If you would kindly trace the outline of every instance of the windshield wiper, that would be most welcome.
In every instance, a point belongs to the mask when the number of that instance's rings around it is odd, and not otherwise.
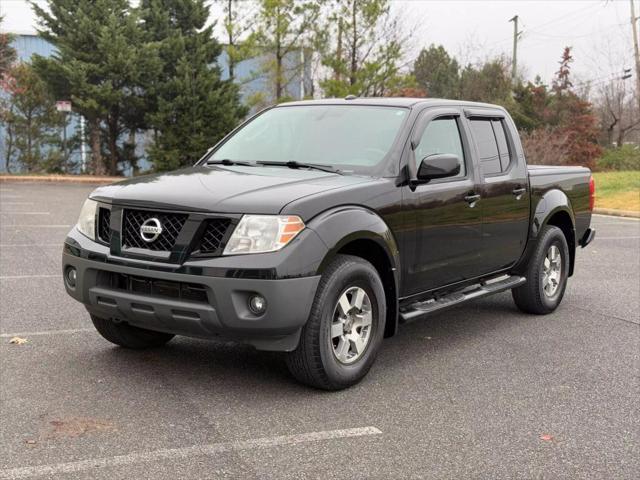
[[[227,159],[224,159],[220,160],[208,160],[205,165],[216,165],[216,164],[228,166],[257,166],[255,165],[257,164],[243,161],[238,161]]]
[[[267,161],[258,161],[257,163],[261,165],[274,166],[285,166],[294,169],[305,168],[318,170],[330,173],[342,174],[341,170],[335,168],[328,165],[322,165],[292,161],[283,162]]]

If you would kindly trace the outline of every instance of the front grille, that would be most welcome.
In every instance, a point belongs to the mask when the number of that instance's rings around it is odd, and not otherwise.
[[[175,244],[178,236],[187,219],[188,215],[184,214],[125,209],[123,213],[122,230],[122,243],[123,247],[146,249],[157,251],[171,251]],[[158,218],[162,227],[162,232],[157,239],[151,242],[147,242],[143,240],[140,234],[140,226],[147,220],[153,218]]]
[[[100,207],[98,212],[97,233],[98,239],[104,243],[109,244],[111,240],[110,217],[111,213],[109,209]]]
[[[170,281],[151,278],[128,275],[114,272],[100,271],[98,277],[97,285],[139,294],[182,300],[207,303],[208,299],[206,289],[203,285],[181,282]]]
[[[230,219],[220,218],[218,219],[214,219],[208,220],[202,237],[200,243],[199,252],[201,253],[208,254],[217,252],[223,246],[222,244],[230,224]]]

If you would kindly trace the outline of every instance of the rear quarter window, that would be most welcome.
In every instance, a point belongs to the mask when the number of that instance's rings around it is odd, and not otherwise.
[[[507,171],[510,165],[512,157],[503,120],[484,118],[482,119],[472,119],[470,122],[473,138],[478,149],[480,160],[480,165],[483,175],[487,176],[492,175],[498,175]]]

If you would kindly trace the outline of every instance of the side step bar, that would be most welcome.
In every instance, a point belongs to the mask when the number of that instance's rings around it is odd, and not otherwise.
[[[400,309],[400,319],[402,323],[407,323],[428,314],[450,307],[460,304],[469,300],[475,299],[490,295],[517,287],[525,283],[527,278],[519,276],[504,276],[474,285],[473,285],[459,291],[451,293],[425,301],[414,303]]]

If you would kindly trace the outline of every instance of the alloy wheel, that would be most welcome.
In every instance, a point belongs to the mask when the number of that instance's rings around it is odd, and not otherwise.
[[[344,364],[352,363],[362,356],[370,340],[372,327],[372,310],[371,301],[365,290],[359,287],[350,287],[341,294],[335,307],[331,325],[330,338],[334,355],[338,361]]]

